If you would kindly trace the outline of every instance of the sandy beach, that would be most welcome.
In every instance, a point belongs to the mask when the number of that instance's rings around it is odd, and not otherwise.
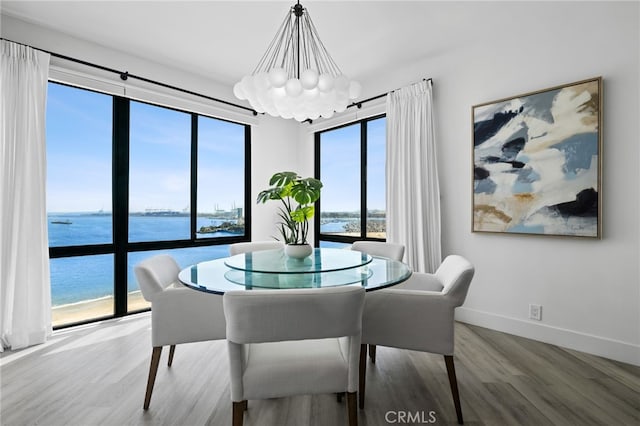
[[[52,323],[54,327],[61,325],[88,320],[89,319],[108,316],[112,316],[114,311],[114,300],[113,296],[109,296],[103,298],[52,307]],[[134,311],[150,307],[150,304],[144,300],[140,291],[136,291],[128,293],[128,311]]]

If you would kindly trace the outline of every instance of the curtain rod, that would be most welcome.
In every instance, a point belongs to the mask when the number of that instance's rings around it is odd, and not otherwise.
[[[387,93],[383,93],[379,95],[368,98],[360,101],[354,102],[348,105],[347,104],[347,109],[354,106],[358,108],[359,109],[361,108],[363,103],[369,102],[387,96],[388,92]],[[423,79],[417,82],[411,83],[413,84],[420,83],[418,82],[425,81],[431,81],[433,85],[433,79],[431,78],[423,78]],[[306,122],[313,123],[313,120],[309,119],[308,119],[303,122]],[[395,89],[390,91],[390,92],[394,92],[400,89]]]
[[[250,108],[206,95],[153,80],[132,74],[127,71],[122,72],[111,68],[75,58],[49,51],[22,43],[16,42],[2,37],[0,39],[32,48],[33,49],[47,53],[52,56],[98,69],[118,74],[123,81],[125,81],[129,78],[135,79],[188,94],[203,98],[230,106],[249,111],[255,116],[258,114],[254,109]]]
[[[376,96],[370,98],[364,99],[360,101],[351,103],[352,104],[347,105],[347,108],[355,107],[362,108],[362,103],[374,101],[377,99],[384,98],[389,92],[385,93],[382,93]],[[422,81],[430,81],[433,85],[433,78],[429,77],[430,78],[424,78],[421,80],[410,84],[420,83]],[[305,123],[313,123],[313,119],[308,118],[302,122]],[[390,91],[392,93],[396,91],[401,89],[395,89]]]
[[[369,102],[383,97],[387,96],[388,93],[382,93],[382,94],[360,101],[354,102],[348,105],[347,108],[353,107],[355,106],[359,109],[361,108],[363,103]],[[423,78],[423,79],[418,82],[425,81],[431,81],[433,85],[433,79],[431,78]],[[390,91],[390,92],[394,92],[400,89],[395,89]],[[416,83],[411,83],[414,84]]]

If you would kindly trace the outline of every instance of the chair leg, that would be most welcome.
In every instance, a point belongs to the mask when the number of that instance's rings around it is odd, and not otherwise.
[[[243,418],[244,412],[247,406],[247,401],[246,401],[235,402],[235,400],[232,404],[232,426],[243,426]]]
[[[364,409],[365,388],[366,384],[366,366],[367,348],[367,344],[361,344],[360,352],[359,365],[359,387],[358,391],[359,397],[359,405],[360,409]]]
[[[463,419],[460,401],[455,371],[454,360],[452,355],[444,355],[445,362],[448,374],[449,381],[457,416],[458,424],[463,424]]]
[[[376,345],[371,345],[370,343],[368,350],[369,348],[369,355],[371,362],[375,364],[376,360]]]
[[[172,365],[174,355],[175,351],[175,346],[177,345],[170,345],[170,348],[168,362],[168,366],[171,367]]]
[[[358,424],[357,411],[356,392],[347,392],[347,406],[348,412],[349,426],[357,426]]]
[[[155,381],[157,371],[162,350],[162,346],[153,348],[150,367],[143,409],[146,410],[149,408],[150,401]]]

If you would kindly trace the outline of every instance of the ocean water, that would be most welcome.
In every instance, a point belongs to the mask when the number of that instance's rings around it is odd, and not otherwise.
[[[113,269],[114,255],[106,254],[50,259],[51,277],[52,305],[56,306],[113,296]],[[56,213],[48,215],[49,243],[50,247],[110,243],[112,239],[112,216],[107,214]],[[129,241],[163,241],[189,238],[189,216],[130,216]],[[128,262],[128,291],[135,291],[139,289],[133,270],[134,266],[144,259],[160,253],[171,254],[182,268],[203,261],[228,256],[229,245],[213,246],[138,252],[129,253]],[[202,226],[220,225],[223,220],[198,217],[197,230]],[[234,234],[227,232],[218,232],[210,234],[198,234],[204,237],[229,236]]]
[[[51,259],[50,264],[51,273],[52,305],[57,306],[112,296],[114,283],[113,270],[114,258],[112,254],[105,254]],[[112,243],[112,216],[108,214],[64,213],[50,213],[48,217],[49,243],[50,247]],[[129,224],[129,242],[153,241],[163,241],[189,238],[189,216],[131,216]],[[167,253],[174,257],[182,268],[199,262],[227,256],[229,252],[228,244],[213,246],[128,253],[128,288],[130,292],[139,290],[133,270],[135,265],[146,258],[162,253]],[[343,232],[346,223],[360,219],[350,218],[345,220],[322,223],[321,232]],[[197,217],[197,227],[220,225],[224,220]],[[227,232],[218,232],[210,234],[197,234],[201,237],[229,236],[234,234]],[[322,247],[343,245],[324,243]]]

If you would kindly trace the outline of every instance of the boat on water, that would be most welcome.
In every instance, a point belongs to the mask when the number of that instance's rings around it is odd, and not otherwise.
[[[68,220],[55,220],[50,222],[53,224],[62,224],[69,225],[73,223],[71,221],[67,219]]]

